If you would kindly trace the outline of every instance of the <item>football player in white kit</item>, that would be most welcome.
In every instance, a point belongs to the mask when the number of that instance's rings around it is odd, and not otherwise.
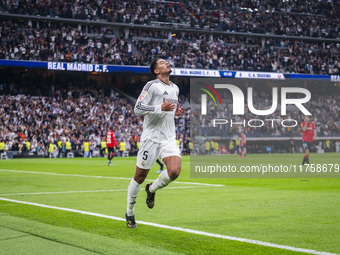
[[[155,192],[159,189],[165,187],[179,176],[181,169],[181,161],[180,150],[176,143],[176,137],[174,117],[182,115],[183,109],[179,106],[178,99],[179,90],[178,86],[169,80],[170,74],[172,70],[169,64],[166,60],[159,58],[155,58],[150,65],[150,72],[158,78],[149,82],[144,87],[136,103],[134,110],[135,114],[140,115],[144,115],[144,120],[143,129],[139,151],[137,157],[136,172],[129,185],[128,189],[126,219],[127,227],[132,228],[137,227],[135,220],[134,209],[138,193],[142,184],[147,176],[150,169],[156,161],[159,155],[167,167],[153,183],[146,184],[145,188],[147,195],[146,203],[150,209],[154,207],[154,202]]]

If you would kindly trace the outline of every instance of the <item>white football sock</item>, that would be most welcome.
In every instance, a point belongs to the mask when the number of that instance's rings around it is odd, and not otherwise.
[[[129,216],[133,216],[134,214],[134,209],[138,193],[140,189],[141,184],[138,184],[132,177],[132,179],[128,187],[127,204],[127,215]]]
[[[169,176],[167,170],[164,170],[159,176],[152,184],[149,188],[150,192],[154,193],[155,192],[159,189],[164,187],[168,185],[168,184],[172,182],[172,181]]]

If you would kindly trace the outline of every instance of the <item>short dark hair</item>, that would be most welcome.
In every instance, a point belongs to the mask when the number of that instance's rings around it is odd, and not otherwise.
[[[157,61],[161,58],[156,58],[151,62],[150,66],[150,70],[151,74],[152,74],[156,76],[156,73],[155,75],[154,71],[157,67]]]

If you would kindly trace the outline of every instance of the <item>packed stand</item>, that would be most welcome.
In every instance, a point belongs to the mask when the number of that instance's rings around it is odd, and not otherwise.
[[[197,68],[209,69],[230,70],[260,71],[275,72],[305,73],[314,74],[340,74],[340,42],[336,43],[326,43],[325,46],[321,43],[293,40],[289,40],[270,38],[263,40],[252,38],[229,36],[214,36],[210,42],[207,36],[197,34],[188,36],[183,34],[167,42],[157,41],[150,41],[139,39],[134,42],[137,48],[142,54],[139,60],[139,65],[147,65],[157,55],[167,58],[170,64],[174,67]]]
[[[108,126],[112,127],[115,131],[117,136],[117,141],[121,141],[130,142],[133,151],[136,147],[133,137],[137,134],[141,134],[141,128],[142,118],[133,114],[133,106],[124,99],[118,97],[110,98],[99,95],[96,98],[92,96],[95,93],[81,95],[77,98],[73,98],[71,90],[66,96],[62,91],[57,91],[56,96],[52,97],[10,96],[3,95],[1,102],[1,111],[0,115],[1,125],[1,137],[7,141],[9,146],[9,150],[17,150],[23,142],[30,141],[32,151],[37,152],[40,150],[46,152],[48,144],[51,142],[55,144],[60,140],[65,143],[68,138],[72,141],[72,147],[76,155],[82,154],[82,149],[83,143],[87,141],[98,146],[103,136],[105,136]]]
[[[77,62],[103,64],[103,63],[120,65],[129,64],[134,64],[131,45],[123,36],[116,36],[109,27],[95,27],[90,25],[87,32],[83,29],[79,31],[77,26],[73,26],[60,23],[51,23],[47,21],[41,21],[38,28],[33,28],[31,23],[29,23],[25,20],[18,20],[13,23],[11,19],[1,22],[0,29],[1,36],[0,51],[0,59],[10,59],[36,61],[48,61]]]
[[[211,38],[205,35],[190,33],[182,33],[173,36],[171,40],[153,40],[153,38],[162,38],[166,37],[166,32],[149,32],[145,30],[131,30],[127,40],[124,35],[116,36],[109,27],[97,27],[90,25],[86,31],[85,27],[79,31],[77,27],[60,23],[40,22],[39,28],[33,28],[32,24],[24,20],[13,21],[9,20],[1,22],[0,29],[0,59],[43,61],[78,62],[84,63],[128,65],[135,65],[148,66],[155,56],[167,58],[172,67],[197,68],[228,70],[264,71],[318,74],[340,74],[340,43],[326,43],[268,38],[264,40],[253,38],[229,36],[215,36]]]
[[[154,30],[136,29],[130,29],[129,32],[129,37],[132,39],[140,37],[144,39],[142,40],[149,39],[159,39],[161,40],[168,39],[168,31],[160,30]]]
[[[229,1],[205,1],[197,0],[191,1],[187,0],[183,1],[164,2],[148,1],[144,0],[128,1],[119,0],[115,1],[78,1],[74,2],[66,1],[28,1],[8,0],[2,2],[1,8],[6,12],[24,15],[35,15],[75,19],[94,20],[132,24],[151,25],[157,23],[162,23],[169,26],[186,24],[189,28],[208,29],[227,31],[282,34],[288,35],[333,38],[339,37],[340,28],[339,20],[340,6],[339,1],[332,0],[292,1],[282,1],[264,0],[252,1],[248,0],[240,1],[235,0]]]
[[[48,155],[50,144],[53,144],[55,151],[59,149],[58,157],[59,155],[66,157],[66,150],[61,151],[58,144],[59,140],[64,146],[66,142],[71,142],[72,152],[77,156],[84,156],[84,147],[85,143],[89,143],[89,153],[85,155],[93,156],[95,150],[99,153],[101,146],[101,141],[105,139],[106,132],[110,129],[114,130],[119,147],[120,154],[127,150],[130,155],[136,155],[138,149],[137,144],[142,131],[143,121],[143,117],[135,115],[133,111],[134,105],[127,102],[127,100],[116,95],[109,97],[104,96],[102,91],[90,90],[84,91],[73,89],[67,90],[57,90],[54,97],[41,97],[18,95],[19,96],[2,95],[0,102],[0,139],[5,141],[6,151],[17,151],[21,154],[27,154],[31,152],[36,155]],[[180,97],[180,102],[185,108],[185,113],[181,118],[176,119],[177,125],[177,135],[183,154],[187,154],[190,151],[185,147],[188,145],[189,133],[189,115],[190,109],[187,97]],[[123,145],[125,150],[120,150]]]

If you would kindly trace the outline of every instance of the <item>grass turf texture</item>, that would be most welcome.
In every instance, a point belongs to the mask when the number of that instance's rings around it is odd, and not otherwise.
[[[203,186],[180,183],[173,183],[169,186],[176,189],[165,188],[157,193],[155,208],[150,211],[145,204],[146,195],[143,189],[143,185],[136,204],[136,219],[144,221],[232,236],[251,239],[302,248],[335,253],[340,253],[340,219],[340,179],[311,178],[307,179],[290,178],[272,179],[190,179],[189,157],[182,157],[182,172],[177,182],[196,182],[226,185],[222,187]],[[0,201],[0,243],[4,254],[141,254],[175,254],[297,254],[297,252],[192,234],[149,226],[139,225],[137,229],[127,229],[125,222],[34,206]],[[72,176],[50,175],[16,172],[0,171],[0,197],[99,213],[123,218],[125,214],[128,179],[112,179]],[[105,158],[80,159],[25,159],[0,161],[0,169],[58,173],[65,174],[116,177],[133,177],[136,158],[114,158],[114,167],[108,167]],[[264,162],[300,164],[303,154],[273,154],[271,155],[248,155],[246,159],[240,159],[236,156],[228,157],[228,162],[236,164],[247,161],[257,164]],[[311,154],[311,163],[340,163],[338,154]],[[103,192],[8,195],[2,194],[74,191],[95,191]],[[148,179],[156,179],[158,168],[156,164],[149,174]],[[101,190],[118,190],[106,192]]]

